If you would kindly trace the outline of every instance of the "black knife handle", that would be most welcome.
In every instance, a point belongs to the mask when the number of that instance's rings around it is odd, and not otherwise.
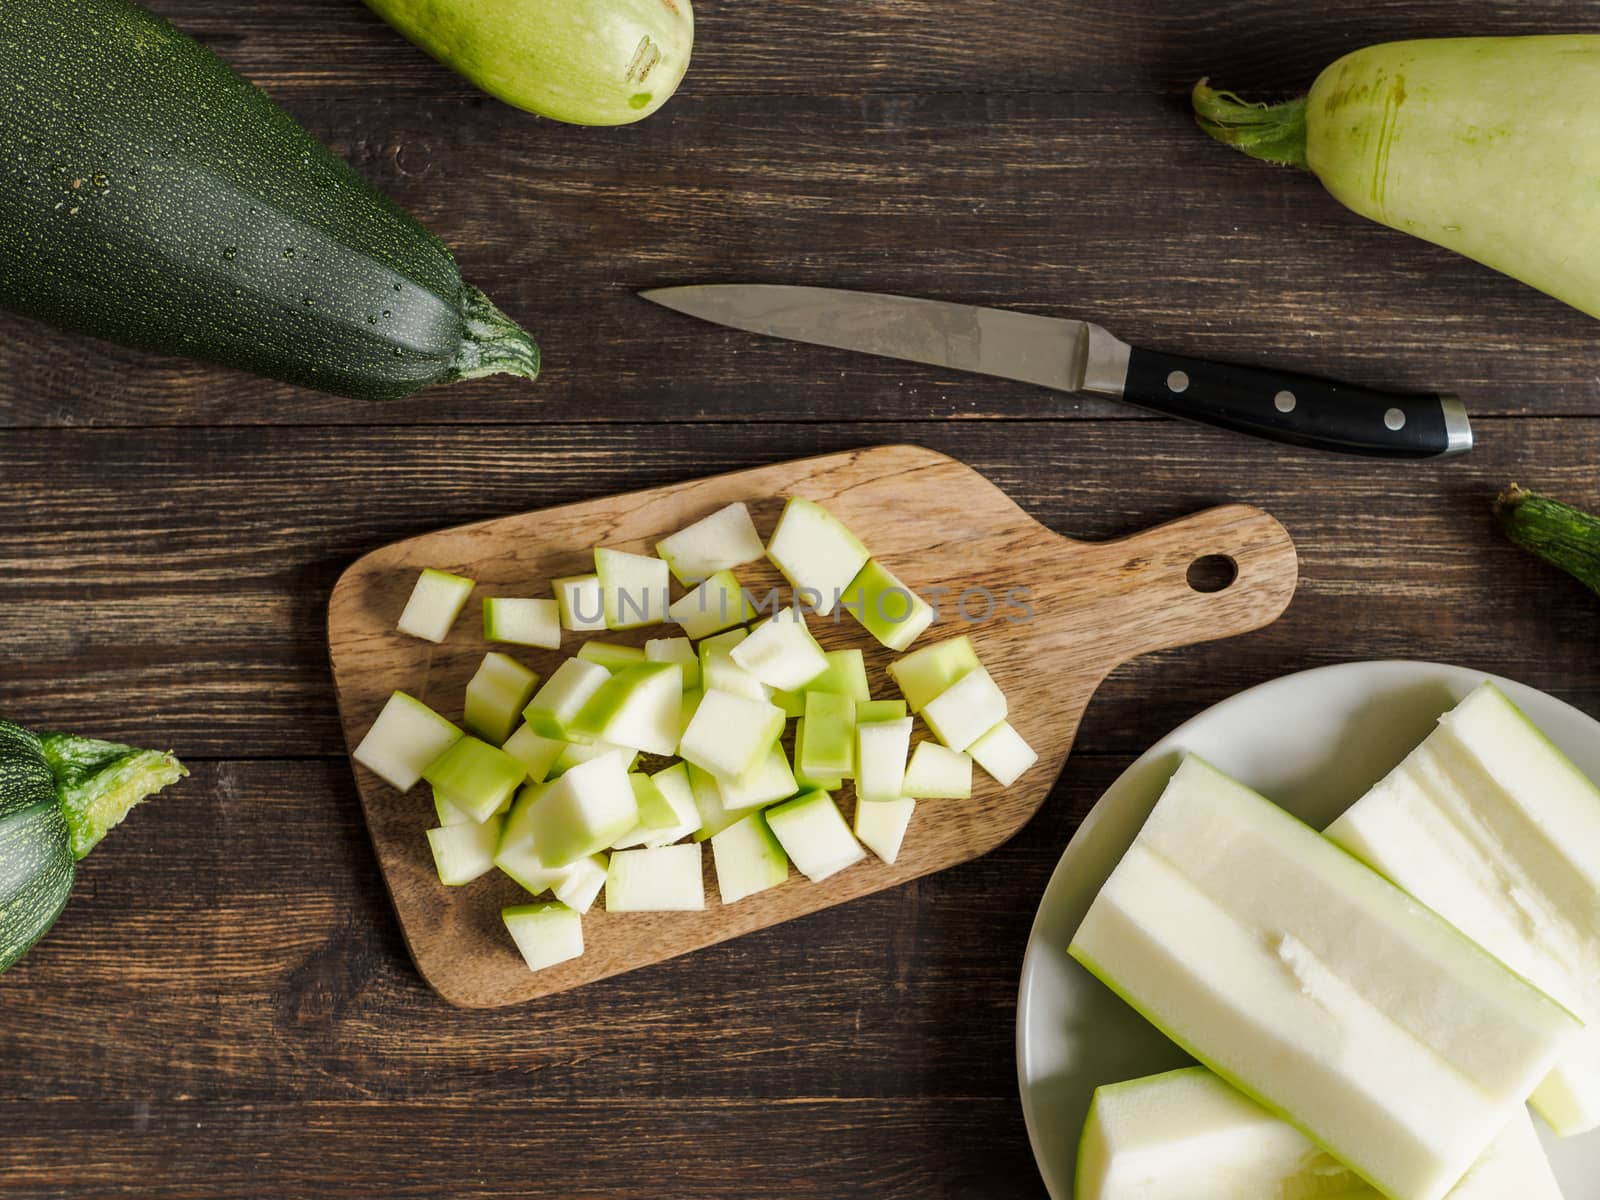
[[[1471,424],[1459,399],[1449,394],[1406,394],[1386,392],[1291,372],[1220,363],[1135,348],[1131,350],[1123,400],[1165,414],[1286,443],[1342,453],[1391,458],[1424,458],[1463,453],[1472,448]]]

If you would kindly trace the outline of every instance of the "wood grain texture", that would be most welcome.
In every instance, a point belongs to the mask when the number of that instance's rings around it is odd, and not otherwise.
[[[1012,1001],[1032,905],[1016,906],[1008,879],[1041,892],[1067,833],[1121,766],[1117,759],[1077,756],[1077,768],[1018,837],[981,859],[811,917],[525,1007],[486,1011],[453,1009],[426,990],[407,957],[343,761],[196,763],[193,781],[142,808],[83,867],[79,891],[52,936],[4,978],[10,1026],[0,1033],[8,1063],[29,1063],[6,1076],[9,1099],[200,1097],[255,1104],[286,1096],[302,1100],[451,1101],[510,1107],[534,1097],[568,1100],[798,1098],[1016,1097],[1009,1056],[970,1054],[962,1039],[1002,1045],[1012,1030],[983,1028]],[[74,1013],[136,1013],[117,1033],[86,1045]],[[896,1052],[914,1038],[917,1054]]]
[[[1486,503],[1510,479],[1600,509],[1600,353],[1590,321],[1506,279],[1345,212],[1311,180],[1233,156],[1192,129],[1182,98],[1195,77],[1265,94],[1292,92],[1345,49],[1397,36],[1587,30],[1594,13],[1574,0],[1384,0],[1340,8],[1241,0],[1203,7],[1177,1],[702,0],[695,60],[681,96],[643,126],[574,131],[489,101],[383,27],[357,0],[152,0],[281,98],[306,125],[447,238],[467,273],[540,333],[550,366],[537,386],[472,385],[377,409],[88,344],[0,315],[0,713],[180,750],[195,776],[138,813],[86,862],[63,923],[0,983],[0,1196],[7,1200],[633,1197],[815,1200],[1043,1197],[1024,1136],[1012,1059],[1017,974],[1036,902],[1076,822],[1128,761],[1182,719],[1241,689],[1303,666],[1391,655],[1467,663],[1523,680],[1600,714],[1600,653],[1593,596],[1498,539]],[[1053,794],[1016,837],[979,859],[764,931],[518,1008],[460,1011],[434,997],[412,968],[370,844],[344,750],[321,630],[334,581],[362,553],[432,529],[882,442],[914,442],[963,458],[1059,534],[1104,541],[1224,502],[1255,504],[1281,519],[1299,546],[1303,582],[1284,618],[1240,639],[1148,655],[1114,670],[1092,700]],[[1465,462],[1398,468],[1259,446],[1105,404],[722,332],[633,301],[637,287],[743,277],[886,290],[1095,318],[1152,347],[1275,363],[1392,387],[1456,387],[1476,415],[1480,448]]]
[[[0,1195],[22,1198],[335,1196],[620,1197],[882,1196],[897,1199],[1039,1195],[1016,1096],[1010,1012],[1032,907],[1016,897],[1041,892],[1067,835],[1123,762],[1078,754],[1074,771],[1017,838],[975,862],[683,958],[543,1000],[536,1008],[466,1011],[444,1005],[418,981],[391,915],[344,761],[197,763],[194,779],[140,810],[83,868],[78,892],[56,932],[4,979],[7,1020],[0,1032],[9,1134],[0,1153]],[[109,1027],[86,1040],[86,1020]]]
[[[1348,49],[1386,39],[1484,33],[1565,33],[1586,25],[1568,0],[1385,0],[1338,12],[1287,8],[1274,0],[1234,0],[1200,10],[1179,0],[1040,0],[1022,7],[1009,0],[970,0],[955,10],[942,0],[786,0],[782,3],[720,3],[704,0],[696,6],[697,39],[691,69],[680,95],[701,96],[906,92],[1183,92],[1200,74],[1237,71],[1240,86],[1303,88],[1321,67]],[[471,86],[414,48],[354,0],[282,0],[242,16],[233,8],[201,0],[153,0],[151,5],[291,103],[304,95],[342,99],[369,97],[375,90],[423,103],[477,96]]]
[[[595,545],[650,555],[659,539],[733,502],[747,502],[764,538],[770,538],[785,498],[799,495],[823,504],[910,587],[943,603],[940,618],[917,645],[965,634],[1007,697],[1013,725],[1040,758],[1010,789],[977,772],[971,802],[926,803],[893,865],[872,857],[813,885],[794,872],[792,882],[724,906],[706,853],[706,910],[694,913],[609,914],[600,903],[585,917],[582,956],[530,973],[503,928],[500,912],[526,895],[508,879],[449,890],[440,886],[424,834],[436,821],[422,789],[403,795],[361,766],[354,769],[372,837],[413,958],[425,980],[454,1005],[482,1008],[530,1000],[644,966],[929,874],[981,855],[1011,837],[1039,809],[1071,748],[1082,713],[1105,674],[1139,654],[1250,632],[1278,618],[1293,596],[1298,571],[1288,532],[1267,514],[1240,505],[1213,509],[1113,543],[1094,545],[1065,539],[1031,519],[999,489],[954,459],[913,446],[882,446],[523,514],[416,537],[368,554],[342,575],[331,596],[328,626],[330,652],[347,744],[356,747],[393,691],[404,690],[455,720],[465,685],[487,649],[473,603],[441,646],[397,634],[393,625],[423,567],[446,569],[478,581],[478,594],[548,595],[550,580],[591,570]],[[883,669],[895,658],[842,613],[810,622],[825,648],[863,647],[874,696],[898,695]],[[1186,580],[1192,562],[1219,555],[1237,564],[1234,582],[1217,592],[1197,592]],[[751,595],[789,594],[779,573],[763,562],[739,569],[739,580]],[[586,639],[569,634],[561,651],[518,654],[544,678]],[[657,625],[607,638],[637,644],[663,630]],[[850,811],[854,794],[848,786],[836,798]]]
[[[462,100],[423,108],[380,92],[360,101],[319,104],[297,111],[310,128],[454,246],[464,274],[539,337],[546,363],[536,384],[499,378],[442,388],[393,404],[356,404],[226,372],[95,344],[0,314],[0,427],[326,424],[680,422],[961,418],[1149,418],[1117,403],[723,330],[637,299],[638,289],[691,282],[776,282],[861,288],[1091,319],[1146,347],[1295,369],[1398,390],[1460,392],[1473,415],[1600,414],[1600,360],[1591,319],[1508,278],[1345,211],[1311,178],[1244,159],[1200,134],[1182,104],[1159,95],[977,95],[678,99],[669,124],[601,132],[534,122],[512,109]]]
[[[24,1168],[7,1174],[16,1194],[34,1200],[78,1200],[85,1195],[258,1200],[264,1187],[284,1189],[276,1195],[332,1194],[359,1200],[597,1200],[639,1196],[659,1200],[737,1200],[754,1195],[937,1197],[947,1200],[991,1200],[1039,1193],[1020,1127],[998,1137],[988,1131],[1013,1117],[1011,1101],[968,1097],[846,1101],[804,1097],[769,1104],[771,1126],[756,1132],[738,1107],[717,1100],[657,1102],[635,1098],[598,1102],[528,1098],[514,1106],[487,1108],[477,1103],[276,1103],[243,1105],[192,1100],[126,1102],[107,1106],[62,1101],[26,1106],[0,1100],[0,1116],[31,1131],[9,1143]],[[39,1166],[60,1148],[32,1122],[46,1119],[61,1137],[88,1143],[67,1185],[60,1173]],[[626,1138],[627,1154],[608,1144],[590,1157],[568,1149],[611,1142],[610,1130],[652,1129],[650,1136]],[[931,1148],[914,1160],[884,1145],[927,1138]],[[502,1124],[507,1131],[485,1153],[485,1119]],[[127,1147],[114,1155],[100,1141],[115,1127]],[[779,1175],[771,1163],[794,1163]]]
[[[1107,541],[1219,503],[1244,502],[1280,516],[1301,548],[1300,592],[1282,621],[1232,643],[1150,655],[1114,672],[1098,695],[1117,718],[1081,732],[1081,749],[1129,756],[1199,709],[1283,671],[1361,657],[1413,657],[1478,664],[1600,712],[1600,650],[1573,634],[1593,619],[1592,597],[1573,581],[1528,559],[1496,534],[1488,511],[1493,496],[1511,480],[1600,509],[1592,462],[1600,448],[1600,421],[1480,421],[1478,450],[1463,460],[1399,468],[1277,447],[1174,422],[940,423],[571,427],[529,432],[496,428],[45,430],[9,434],[0,444],[6,482],[0,498],[0,639],[20,648],[0,674],[0,710],[43,726],[73,725],[118,740],[160,742],[188,757],[339,756],[345,751],[326,665],[326,603],[339,573],[368,550],[438,528],[883,441],[913,441],[963,458],[1045,525],[1080,540]]]

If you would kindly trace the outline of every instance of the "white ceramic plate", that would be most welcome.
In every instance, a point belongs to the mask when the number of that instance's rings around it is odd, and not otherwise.
[[[1190,1063],[1185,1056],[1067,955],[1066,948],[1093,899],[1141,828],[1183,753],[1195,753],[1322,829],[1405,757],[1433,729],[1436,719],[1485,679],[1493,679],[1586,774],[1600,781],[1600,722],[1541,692],[1486,673],[1440,664],[1390,661],[1342,664],[1287,676],[1229,698],[1177,728],[1131,765],[1101,798],[1068,845],[1047,887],[1034,922],[1022,970],[1017,1021],[1017,1055],[1021,1098],[1034,1155],[1053,1200],[1071,1200],[1078,1138],[1095,1087]],[[1542,1131],[1567,1200],[1600,1199],[1600,1133],[1560,1141]]]

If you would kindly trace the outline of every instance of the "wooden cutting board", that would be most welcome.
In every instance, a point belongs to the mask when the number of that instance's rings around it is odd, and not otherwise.
[[[458,1006],[489,1007],[524,1001],[665,959],[972,859],[1010,839],[1040,807],[1062,768],[1089,698],[1111,669],[1140,654],[1252,631],[1278,618],[1295,592],[1298,559],[1287,531],[1268,514],[1242,505],[1215,508],[1121,540],[1093,544],[1072,541],[1042,526],[978,473],[945,455],[913,446],[886,446],[782,464],[463,526],[410,539],[367,554],[344,573],[331,596],[328,639],[346,741],[355,747],[393,689],[403,689],[459,721],[464,687],[488,648],[481,638],[481,596],[547,594],[551,578],[589,572],[596,544],[651,554],[656,540],[731,502],[746,501],[764,538],[770,536],[786,497],[797,494],[824,504],[908,585],[929,596],[944,587],[940,618],[917,646],[966,632],[1009,699],[1012,723],[1041,756],[1037,764],[1008,790],[975,769],[972,800],[920,802],[896,865],[872,857],[816,885],[793,871],[788,883],[725,907],[719,903],[709,847],[705,850],[707,907],[703,913],[606,914],[602,897],[584,918],[585,954],[537,974],[528,971],[500,922],[500,908],[529,898],[498,871],[466,887],[447,889],[437,881],[425,833],[436,821],[426,783],[402,796],[359,765],[355,777],[381,867],[419,972],[444,998]],[[396,633],[395,624],[420,569],[431,566],[471,576],[481,585],[445,643],[437,646]],[[813,630],[826,648],[862,647],[875,698],[899,695],[883,669],[892,658],[849,617],[812,617]],[[1210,555],[1233,560],[1237,577],[1220,591],[1202,592],[1189,583],[1191,565]],[[586,639],[570,633],[559,652],[501,646],[545,677]],[[742,583],[759,595],[783,582],[763,561],[738,570]],[[634,644],[669,632],[659,627],[598,636]],[[838,798],[848,819],[855,804],[847,786]]]

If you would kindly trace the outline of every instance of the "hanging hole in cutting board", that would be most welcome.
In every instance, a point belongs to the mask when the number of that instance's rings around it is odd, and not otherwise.
[[[1187,581],[1192,590],[1204,594],[1211,594],[1225,590],[1234,583],[1238,576],[1238,567],[1235,560],[1225,555],[1208,555],[1196,559],[1190,565],[1187,572]]]

